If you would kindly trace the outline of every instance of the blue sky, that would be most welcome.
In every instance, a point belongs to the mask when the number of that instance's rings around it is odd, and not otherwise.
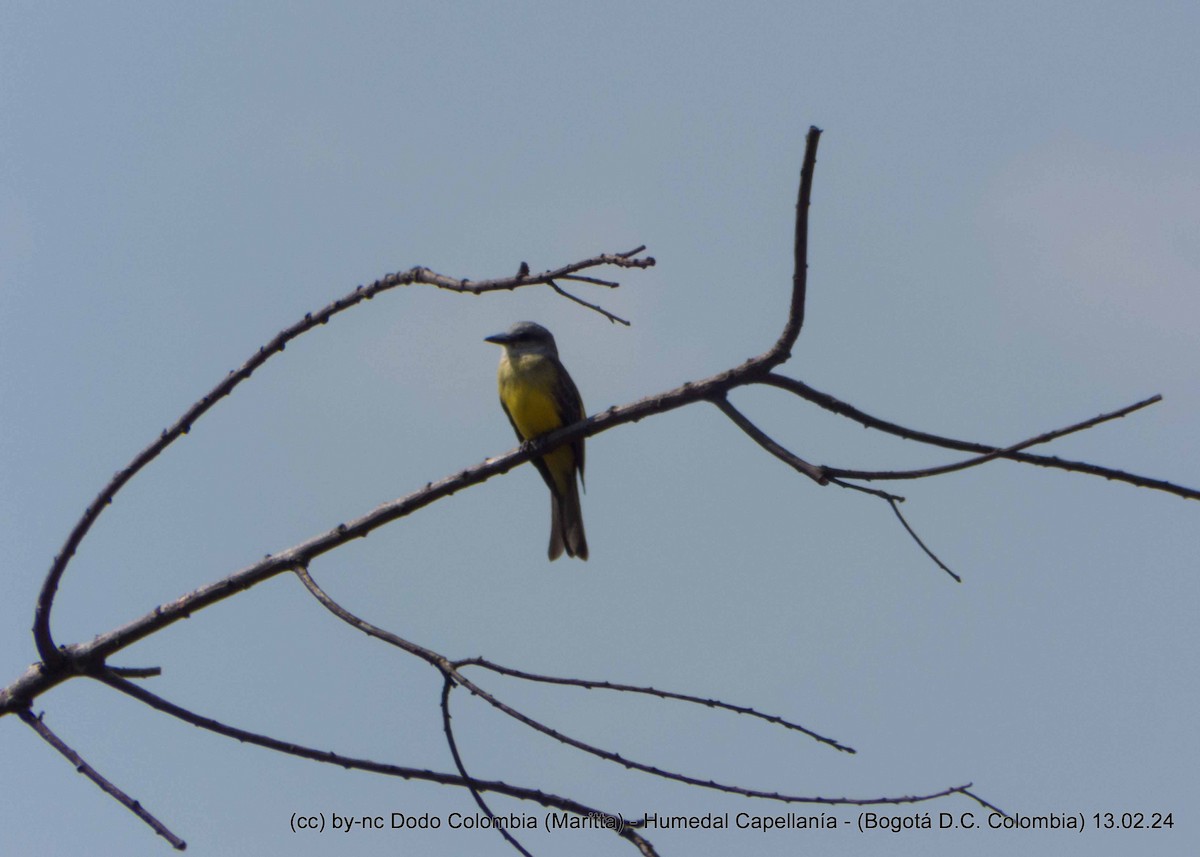
[[[634,323],[623,329],[542,289],[469,298],[417,287],[388,293],[294,343],[132,482],[96,526],[67,573],[53,619],[59,641],[86,640],[175,597],[515,444],[494,396],[496,350],[481,339],[526,317],[553,329],[590,413],[720,371],[766,349],[787,308],[795,186],[808,125],[824,128],[812,200],[808,321],[786,373],[900,424],[983,442],[1010,443],[1161,392],[1161,405],[1042,450],[1199,486],[1200,102],[1194,4],[742,4],[305,4],[7,5],[0,28],[0,540],[0,683],[36,658],[28,628],[41,579],[75,519],[111,474],[277,331],[366,281],[418,264],[461,278],[499,276],[646,244],[658,267],[621,274],[619,291],[578,291]],[[459,494],[319,561],[311,571],[333,596],[374,622],[454,658],[479,654],[527,670],[660,686],[775,712],[858,748],[853,758],[738,717],[665,704],[488,679],[487,686],[559,729],[661,767],[784,793],[866,797],[930,792],[965,782],[1010,813],[1174,812],[1174,829],[1142,832],[658,833],[660,853],[960,854],[1194,854],[1200,505],[1128,486],[1003,463],[902,487],[910,522],[965,579],[957,586],[915,549],[882,503],[808,482],[766,455],[713,408],[695,405],[590,440],[585,510],[592,560],[546,563],[546,489],[529,466]],[[215,718],[325,748],[448,772],[433,671],[337,624],[289,577],[232,598],[122,653],[121,664],[163,666],[149,689]],[[473,813],[469,794],[290,760],[196,731],[86,682],[70,682],[37,701],[49,725],[204,854],[510,854],[493,832],[293,835],[291,813]],[[462,695],[454,713],[469,769],[626,812],[787,811],[629,774],[547,742]],[[0,762],[23,775],[0,814],[14,853],[164,853],[167,847],[10,717],[0,730]],[[865,431],[774,390],[739,390],[732,401],[783,444],[816,463],[886,469],[944,463],[955,456]],[[618,854],[630,847],[609,836],[554,833],[525,840],[533,853]],[[979,809],[960,797],[924,807],[935,813]]]

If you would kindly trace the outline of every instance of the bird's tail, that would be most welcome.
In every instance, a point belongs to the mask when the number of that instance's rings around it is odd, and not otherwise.
[[[577,481],[571,477],[563,497],[552,492],[551,498],[552,514],[551,533],[548,554],[550,560],[556,560],[565,550],[568,556],[588,560],[588,548],[585,536]]]

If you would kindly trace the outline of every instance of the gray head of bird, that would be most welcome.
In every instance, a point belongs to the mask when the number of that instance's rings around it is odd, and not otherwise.
[[[528,321],[514,323],[506,332],[487,336],[484,341],[500,345],[510,352],[523,353],[542,353],[558,357],[556,345],[553,335],[547,329],[536,323]]]

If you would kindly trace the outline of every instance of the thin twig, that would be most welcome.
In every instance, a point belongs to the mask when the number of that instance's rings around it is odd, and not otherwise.
[[[888,501],[902,502],[906,502],[906,498],[902,496],[889,493],[889,492],[844,481],[835,477],[829,477],[829,483],[844,488],[875,496]]]
[[[582,299],[562,289],[554,280],[550,280],[547,284],[558,294],[570,300],[595,311],[603,315],[611,321],[609,322],[619,323],[626,326],[632,326],[629,321],[614,314],[596,305]]]
[[[908,428],[871,415],[831,395],[818,390],[801,381],[771,372],[757,381],[790,391],[827,410],[852,419],[866,427],[904,438],[939,447],[986,454],[1001,451],[1000,447],[955,439]],[[1089,463],[1022,452],[1013,452],[1002,456],[1018,462],[1082,473],[1176,495],[1185,499],[1200,500],[1200,491],[1166,481]]]
[[[797,199],[793,251],[793,285],[790,308],[784,329],[775,345],[765,354],[754,362],[759,363],[768,370],[786,361],[789,357],[803,325],[805,314],[807,269],[808,219],[818,143],[822,132],[818,127],[811,126],[807,134]]]
[[[109,666],[108,669],[115,674],[127,678],[146,678],[157,677],[161,675],[162,671],[161,667],[146,667],[142,668]]]
[[[228,725],[181,707],[122,678],[106,673],[95,676],[98,680],[160,711],[199,728],[267,749],[331,765],[411,780],[418,780],[466,788],[472,786],[481,790],[505,795],[582,816],[619,817],[571,799],[534,789],[516,786],[500,781],[470,779],[470,785],[462,776],[347,756],[281,740]],[[648,842],[627,825],[622,829],[613,831],[638,847],[642,854],[651,857],[656,853]]]
[[[1008,813],[974,793],[970,789],[973,784],[968,784],[957,791],[972,799],[982,806],[999,814],[1006,818],[1010,818]]]
[[[18,712],[18,716],[41,737],[74,765],[75,769],[120,803],[166,840],[177,850],[185,850],[187,846],[186,842],[175,834],[134,799],[98,772],[46,725],[41,716],[35,716],[28,708]]]
[[[440,654],[410,641],[365,620],[350,612],[325,592],[312,577],[306,566],[300,565],[293,570],[307,590],[328,610],[341,620],[367,634],[399,648],[425,661],[438,669],[445,675],[458,679],[457,672],[452,662]]]
[[[794,795],[746,788],[682,774],[630,759],[579,740],[558,731],[513,708],[469,680],[445,657],[404,640],[396,635],[358,617],[340,605],[319,587],[305,568],[299,567],[294,571],[309,590],[328,609],[341,619],[374,637],[398,646],[426,660],[466,689],[517,721],[562,743],[605,760],[664,779],[715,791],[785,803],[869,805],[918,802],[945,796],[958,790],[953,788],[930,796],[912,796],[857,799]]]
[[[566,275],[559,278],[559,279],[584,283],[610,288],[616,288],[620,286],[618,282],[588,276],[578,275]]]
[[[440,705],[443,717],[443,727],[449,748],[458,771],[463,778],[475,801],[492,822],[496,822],[496,816],[473,784],[473,779],[466,770],[457,747],[453,732],[449,707],[450,694],[454,686],[454,682],[450,675],[444,674]],[[508,830],[505,826],[492,823],[493,828],[520,853],[526,857],[533,857]]]
[[[881,490],[855,484],[836,477],[830,477],[829,482],[840,487],[857,491],[878,497],[888,503],[909,535],[915,542],[936,564],[953,577],[956,581],[961,582],[961,578],[944,564],[923,542],[901,513],[898,504],[905,502],[905,497]]]
[[[853,748],[776,715],[767,714],[748,707],[727,703],[716,699],[706,698],[643,686],[636,686],[605,681],[555,677],[526,672],[497,664],[481,657],[474,657],[453,662],[457,670],[467,666],[474,666],[507,676],[533,682],[646,695],[724,710],[752,717],[790,730],[799,732],[840,751],[852,754],[857,753]]]
[[[799,472],[807,476],[820,485],[828,484],[828,480],[824,469],[811,464],[783,447],[763,432],[729,402],[724,395],[714,397],[711,401],[740,428],[757,443],[769,452]]]
[[[1114,411],[1102,414],[1063,428],[1049,431],[1007,447],[993,450],[985,454],[958,462],[945,465],[906,471],[864,471],[825,466],[822,470],[837,477],[867,480],[893,480],[927,478],[971,468],[999,458],[1010,457],[1014,453],[1032,446],[1043,444],[1070,434],[1091,428],[1102,423],[1123,417],[1162,400],[1159,394]]]
[[[895,500],[889,499],[887,501],[904,528],[920,548],[943,570],[957,582],[962,583],[962,578],[945,564],[923,541],[909,524],[901,512],[898,504]]]

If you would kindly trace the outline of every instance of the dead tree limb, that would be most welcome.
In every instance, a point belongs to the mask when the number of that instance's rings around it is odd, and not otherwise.
[[[524,262],[515,276],[488,280],[455,279],[420,267],[389,275],[355,290],[280,332],[210,390],[104,486],[70,532],[45,577],[36,605],[32,631],[40,661],[0,691],[0,716],[15,713],[104,788],[178,848],[182,841],[89,766],[30,711],[33,701],[67,679],[87,676],[192,725],[273,750],[344,767],[465,787],[489,815],[484,793],[497,793],[582,815],[601,812],[571,799],[468,775],[454,736],[449,709],[452,690],[460,687],[534,730],[584,752],[643,773],[722,792],[788,803],[873,805],[919,802],[961,794],[989,809],[997,808],[972,792],[970,783],[931,794],[870,798],[836,798],[779,793],[708,781],[631,759],[571,737],[521,713],[462,674],[465,667],[476,667],[522,680],[648,695],[745,714],[807,735],[841,751],[852,749],[784,718],[718,700],[618,683],[553,678],[499,666],[481,658],[452,660],[349,613],[319,588],[308,571],[317,558],[456,492],[506,472],[559,445],[699,402],[710,402],[759,445],[819,485],[835,485],[875,496],[888,503],[914,541],[946,572],[961,581],[918,536],[898,510],[904,498],[858,482],[929,478],[1001,459],[1099,476],[1196,500],[1200,491],[1107,467],[1028,453],[1026,449],[1128,414],[1159,400],[1157,396],[1067,427],[1046,432],[1006,447],[946,438],[880,419],[775,371],[789,358],[804,324],[807,281],[807,226],[820,130],[814,127],[807,135],[796,206],[791,303],[781,334],[764,353],[724,372],[609,409],[518,448],[463,469],[182,596],[87,642],[58,646],[51,632],[51,609],[69,563],[92,526],[122,487],[259,367],[297,337],[329,322],[335,315],[398,286],[419,285],[472,294],[542,285],[618,324],[628,321],[561,288],[559,281],[616,289],[617,283],[590,273],[598,267],[647,268],[656,263],[639,247],[626,253],[602,254],[535,275]],[[426,662],[442,674],[443,729],[458,773],[428,771],[321,751],[232,727],[175,705],[128,680],[156,675],[158,669],[111,667],[108,659],[132,644],[204,608],[287,571],[294,572],[312,594],[339,619]],[[731,390],[754,384],[770,385],[872,428],[936,447],[972,453],[968,460],[921,470],[869,471],[812,464],[766,434],[728,400]],[[613,829],[648,857],[657,853],[633,823],[622,822]],[[508,843],[526,853],[511,836]]]

